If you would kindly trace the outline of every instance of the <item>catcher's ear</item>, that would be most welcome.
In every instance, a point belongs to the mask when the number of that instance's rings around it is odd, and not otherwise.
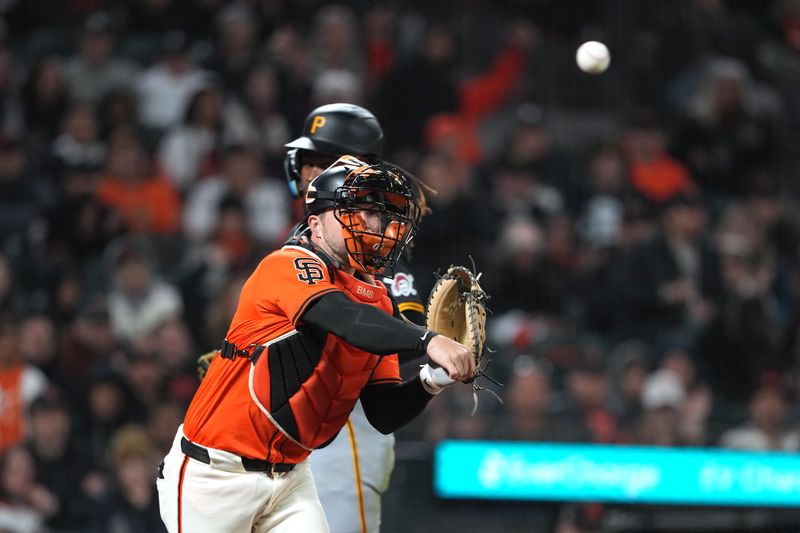
[[[308,228],[313,232],[317,233],[320,231],[321,223],[321,218],[317,215],[310,215],[307,220]]]

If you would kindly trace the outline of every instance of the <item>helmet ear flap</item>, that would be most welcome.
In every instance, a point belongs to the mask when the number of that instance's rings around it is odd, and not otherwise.
[[[301,198],[301,183],[302,179],[300,170],[301,166],[299,159],[299,149],[293,148],[288,150],[284,158],[284,170],[287,180],[289,190],[293,198]]]

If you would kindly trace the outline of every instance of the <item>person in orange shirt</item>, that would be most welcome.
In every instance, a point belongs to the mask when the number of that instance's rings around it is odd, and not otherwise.
[[[265,257],[243,287],[238,307],[218,357],[214,358],[161,467],[157,481],[162,519],[170,532],[194,531],[247,532],[285,531],[328,532],[328,527],[306,459],[312,451],[335,439],[359,398],[370,423],[383,434],[394,431],[420,414],[433,396],[457,380],[469,380],[477,369],[470,349],[441,335],[398,319],[400,313],[377,276],[391,274],[403,249],[415,235],[420,215],[414,183],[401,169],[384,164],[369,165],[345,155],[311,182],[305,197],[309,241],[287,245]],[[403,383],[399,375],[398,352],[426,353],[432,362],[422,366],[419,376]]]
[[[696,188],[687,167],[668,153],[666,145],[666,131],[659,125],[656,115],[644,110],[633,122],[625,135],[624,144],[631,184],[635,190],[654,203],[662,204],[675,195]]]
[[[15,315],[3,313],[0,317],[0,455],[10,448],[20,443],[25,436],[26,414],[33,403],[38,397],[46,393],[49,384],[46,377],[38,368],[25,362],[20,354],[19,347],[19,326]]]
[[[153,172],[153,164],[136,133],[123,129],[114,133],[110,142],[107,166],[107,174],[98,186],[97,195],[99,200],[119,213],[129,230],[138,233],[170,234],[176,230],[180,218],[181,210],[180,198],[177,192],[165,177]]]

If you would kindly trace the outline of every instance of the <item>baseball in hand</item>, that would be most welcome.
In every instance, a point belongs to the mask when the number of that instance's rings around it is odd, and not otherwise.
[[[578,49],[576,55],[576,61],[580,69],[585,73],[595,75],[604,72],[608,67],[610,63],[610,54],[606,45],[598,41],[589,41],[582,44]]]

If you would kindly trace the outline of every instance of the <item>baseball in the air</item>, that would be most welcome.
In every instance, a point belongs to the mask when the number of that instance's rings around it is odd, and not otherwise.
[[[584,72],[590,74],[599,74],[605,71],[608,67],[610,63],[610,54],[606,45],[598,41],[589,41],[582,44],[578,49],[576,55],[576,61],[580,69]]]

